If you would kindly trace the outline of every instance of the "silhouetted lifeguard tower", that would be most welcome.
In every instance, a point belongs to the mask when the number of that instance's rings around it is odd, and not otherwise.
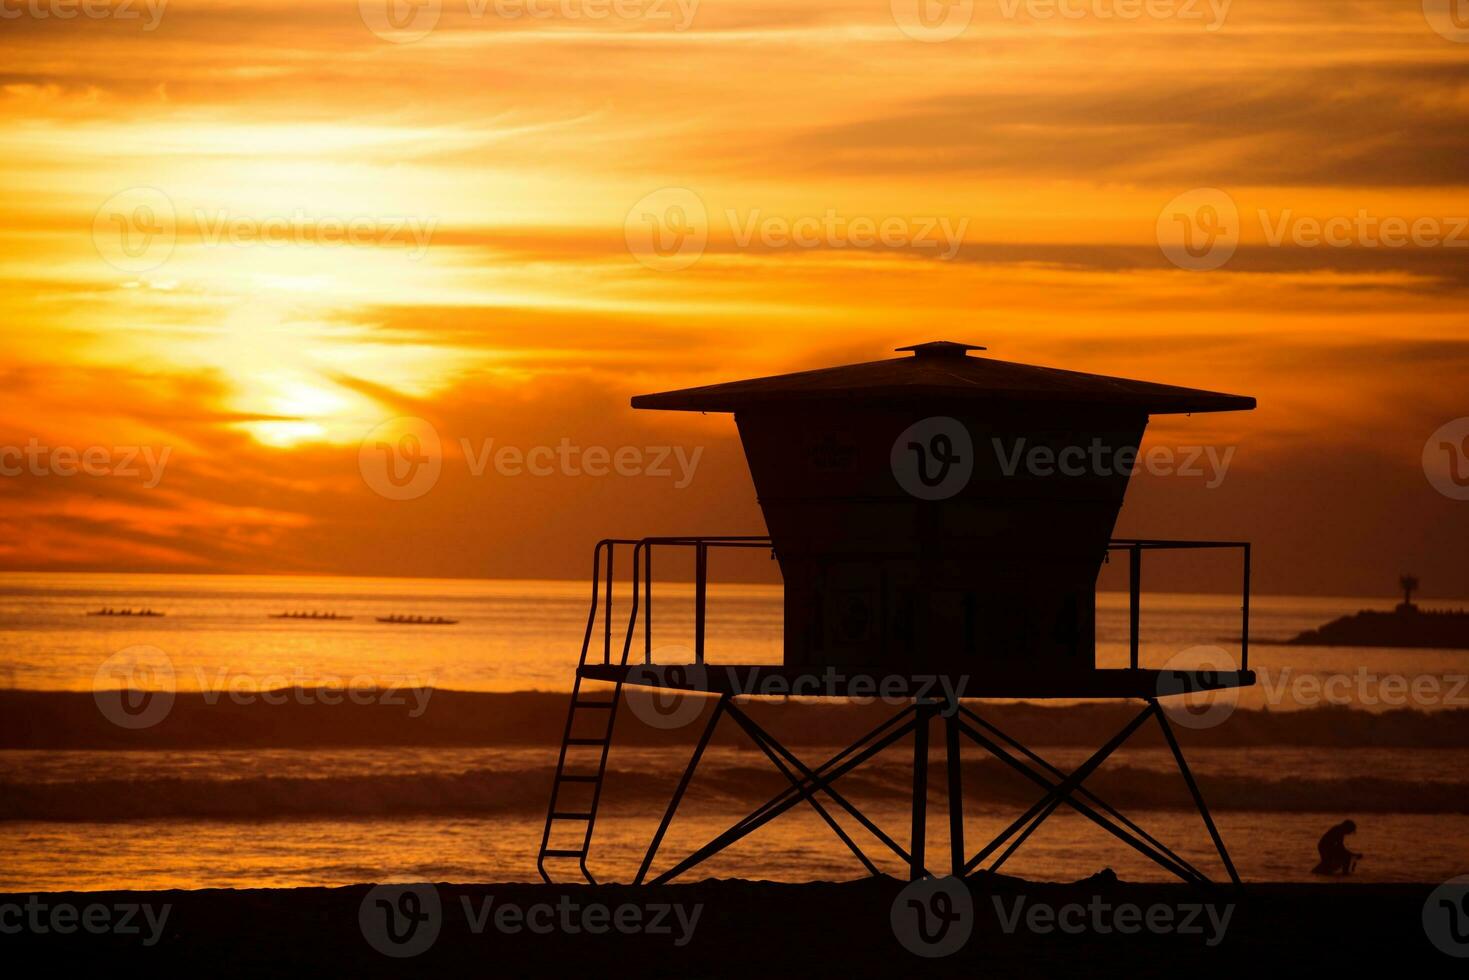
[[[1186,881],[1208,881],[1203,873],[1081,785],[1150,716],[1158,722],[1231,880],[1239,879],[1158,700],[1161,696],[1244,687],[1256,682],[1248,667],[1249,543],[1110,538],[1131,471],[1117,454],[1136,453],[1150,415],[1252,409],[1253,398],[994,360],[967,345],[936,341],[905,348],[900,358],[634,397],[634,408],[734,413],[770,537],[668,537],[604,540],[595,547],[591,608],[538,864],[548,882],[547,859],[575,859],[584,875],[619,697],[625,684],[704,694],[717,700],[637,876],[643,882],[720,718],[731,716],[792,785],[655,880],[670,880],[802,802],[811,805],[870,872],[878,869],[826,808],[841,808],[906,863],[914,877],[923,875],[929,727],[934,716],[945,714],[952,874],[967,874],[1008,844],[990,869],[997,867],[1061,805],[1069,806]],[[1163,549],[1237,548],[1243,555],[1241,661],[1239,670],[1158,670],[1138,665],[1140,578],[1143,553]],[[774,677],[785,685],[813,675],[823,678],[818,697],[845,697],[851,678],[878,679],[913,702],[838,754],[809,767],[741,710],[734,698]],[[786,583],[783,665],[705,665],[707,555],[714,548],[770,548]],[[1141,713],[1075,771],[1063,773],[961,703],[939,703],[936,674],[966,698],[1135,699],[1146,703]],[[960,737],[966,737],[1038,785],[1045,795],[973,857],[963,849]],[[872,756],[911,734],[914,750],[912,827],[906,849],[870,820],[832,785]],[[653,551],[690,548],[695,558],[693,664],[654,664],[651,621]],[[1127,668],[1098,668],[1095,653],[1095,591],[1100,568],[1114,550],[1129,554],[1131,659]],[[619,657],[613,647],[613,577],[619,548],[631,548],[630,610]],[[594,767],[573,771],[567,749],[581,746],[600,756]],[[584,697],[583,679],[616,684],[611,700]],[[580,846],[554,847],[553,834],[560,826],[572,830]],[[641,607],[643,622],[642,662],[630,661]],[[603,657],[590,656],[600,609]],[[589,715],[602,719],[589,736],[577,720]],[[576,783],[588,784],[581,803],[568,803]]]

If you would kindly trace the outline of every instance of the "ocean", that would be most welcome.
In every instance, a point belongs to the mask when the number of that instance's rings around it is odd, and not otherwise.
[[[586,625],[590,590],[586,582],[8,573],[0,576],[0,745],[0,890],[332,885],[381,880],[531,880],[569,687]],[[1348,816],[1357,819],[1360,881],[1440,881],[1469,871],[1469,651],[1308,648],[1271,643],[1360,608],[1392,608],[1393,599],[1260,596],[1252,604],[1250,663],[1262,681],[1233,701],[1177,714],[1185,749],[1243,878],[1264,881],[1308,880],[1319,834]],[[652,739],[623,711],[589,864],[604,879],[630,879],[698,733],[697,725]],[[1211,844],[1162,746],[1144,740],[1123,749],[1086,784],[1193,862],[1217,873]],[[686,853],[762,802],[782,785],[758,751],[730,734],[714,744],[661,853]],[[694,874],[783,880],[855,878],[863,871],[814,814],[803,808],[780,818]],[[1237,597],[1149,594],[1142,614],[1142,663],[1227,665],[1239,652]],[[1126,879],[1163,880],[1168,876],[1076,814],[1060,811],[1004,865],[1007,873],[1069,881],[1110,866]],[[976,707],[1066,769],[1078,764],[1128,717],[1124,705],[980,703]],[[710,662],[778,663],[781,615],[778,586],[713,585],[709,597]],[[976,751],[966,754],[966,836],[972,846],[990,837],[1034,801],[1035,792]],[[141,658],[178,699],[168,722],[140,733],[113,725],[94,692],[118,687],[115,666]],[[841,782],[844,792],[901,841],[907,837],[910,757],[897,747]],[[827,705],[761,702],[766,719],[806,759],[842,744]],[[655,647],[664,661],[686,660],[692,626],[692,589],[661,585],[655,606]],[[1126,663],[1126,596],[1099,596],[1099,662]],[[930,849],[936,863],[947,847],[942,782],[935,768]],[[336,703],[392,690],[403,707],[368,716]],[[275,613],[312,610],[353,617],[335,621],[273,619]],[[160,618],[87,616],[102,607],[157,610]],[[441,626],[378,623],[392,614],[457,620]],[[902,870],[870,847],[885,871]]]

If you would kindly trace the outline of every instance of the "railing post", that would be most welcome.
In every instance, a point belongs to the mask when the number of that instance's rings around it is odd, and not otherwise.
[[[1242,609],[1241,662],[1241,670],[1248,670],[1249,658],[1249,619],[1250,597],[1251,559],[1251,545],[1247,541],[1243,546],[1243,576]]]
[[[653,546],[651,542],[645,542],[644,566],[645,572],[645,597],[644,601],[645,609],[644,619],[645,649],[645,664],[651,664],[652,637],[651,626],[652,600],[652,556]]]
[[[701,541],[696,546],[695,639],[695,662],[700,665],[704,664],[705,641],[705,627],[707,572],[707,545]]]
[[[1130,549],[1129,581],[1130,601],[1129,619],[1130,623],[1130,667],[1136,670],[1139,666],[1139,632],[1140,610],[1141,559],[1142,551],[1141,545],[1134,544]]]
[[[613,559],[615,548],[615,544],[609,540],[606,561],[606,592],[604,622],[604,664],[610,664],[614,582],[613,577]]]

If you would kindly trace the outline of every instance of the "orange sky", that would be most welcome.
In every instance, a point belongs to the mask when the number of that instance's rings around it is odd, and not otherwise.
[[[419,38],[393,33],[378,0],[132,0],[137,17],[54,16],[56,0],[3,4],[0,82],[0,447],[168,451],[160,475],[0,475],[0,568],[579,576],[596,536],[762,530],[730,420],[631,412],[630,393],[883,356],[896,345],[945,338],[987,345],[997,357],[1254,394],[1262,407],[1250,415],[1158,420],[1148,444],[1238,446],[1224,482],[1149,477],[1133,489],[1120,530],[1159,536],[1253,537],[1262,591],[1389,593],[1400,568],[1417,570],[1429,595],[1469,596],[1469,504],[1435,492],[1420,463],[1430,433],[1469,412],[1466,389],[1469,259],[1469,43],[1409,1],[1248,0],[1163,4],[1172,16],[1129,16],[1130,0],[1072,0],[1053,18],[1046,0],[956,0],[915,21],[916,1],[435,0],[393,11]],[[473,474],[470,464],[489,438],[495,446],[662,447],[702,453],[690,483],[651,475]],[[445,449],[439,482],[411,501],[376,494],[358,466],[363,436],[400,415],[428,419]],[[1216,270],[1179,269],[1158,247],[1170,202],[1197,188],[1220,188],[1237,211],[1237,251]],[[671,256],[648,251],[648,217],[690,223]],[[1419,244],[1387,245],[1359,229],[1415,226]],[[1310,223],[1334,220],[1342,243],[1310,246]],[[887,243],[859,244],[864,226],[888,229]]]

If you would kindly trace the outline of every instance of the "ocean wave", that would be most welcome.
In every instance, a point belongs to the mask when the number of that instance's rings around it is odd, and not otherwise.
[[[0,749],[72,749],[131,750],[305,748],[393,746],[462,747],[557,746],[564,731],[567,694],[550,692],[488,693],[426,689],[324,703],[319,692],[279,692],[242,702],[221,695],[177,694],[158,722],[137,729],[112,722],[90,692],[0,691]],[[1178,733],[1185,745],[1422,748],[1469,747],[1469,709],[1368,711],[1344,707],[1318,707],[1289,711],[1239,708],[1218,725],[1199,732],[1183,725]],[[1078,704],[986,703],[979,708],[985,717],[1027,745],[1098,745],[1135,716],[1137,704],[1095,702]],[[790,745],[841,745],[853,740],[898,710],[889,704],[751,702],[745,710]],[[696,736],[697,724],[670,732],[641,724],[635,712],[624,710],[618,714],[616,737],[619,744],[651,746],[686,743]],[[730,744],[741,737],[725,729],[715,744]],[[1138,738],[1160,744],[1150,725]]]
[[[544,813],[552,780],[552,766],[426,774],[404,773],[310,777],[191,778],[185,777],[89,778],[68,782],[0,781],[0,820],[115,822],[160,819],[248,820],[442,817],[446,816],[532,818]],[[1469,782],[1428,782],[1389,777],[1285,778],[1215,774],[1198,777],[1211,807],[1218,810],[1353,813],[1469,813]],[[1178,773],[1122,764],[1096,772],[1085,787],[1114,806],[1126,809],[1190,809],[1193,804]],[[702,767],[689,795],[690,805],[744,813],[788,785],[767,766],[718,764]],[[965,761],[963,779],[969,807],[1022,808],[1038,800],[1043,790],[995,759]],[[655,776],[641,769],[610,769],[603,802],[611,812],[656,815],[668,801],[679,766],[670,764],[668,771]],[[867,766],[839,779],[836,789],[857,804],[905,803],[911,790],[911,772],[891,763]],[[943,797],[937,767],[931,779],[936,802]]]

